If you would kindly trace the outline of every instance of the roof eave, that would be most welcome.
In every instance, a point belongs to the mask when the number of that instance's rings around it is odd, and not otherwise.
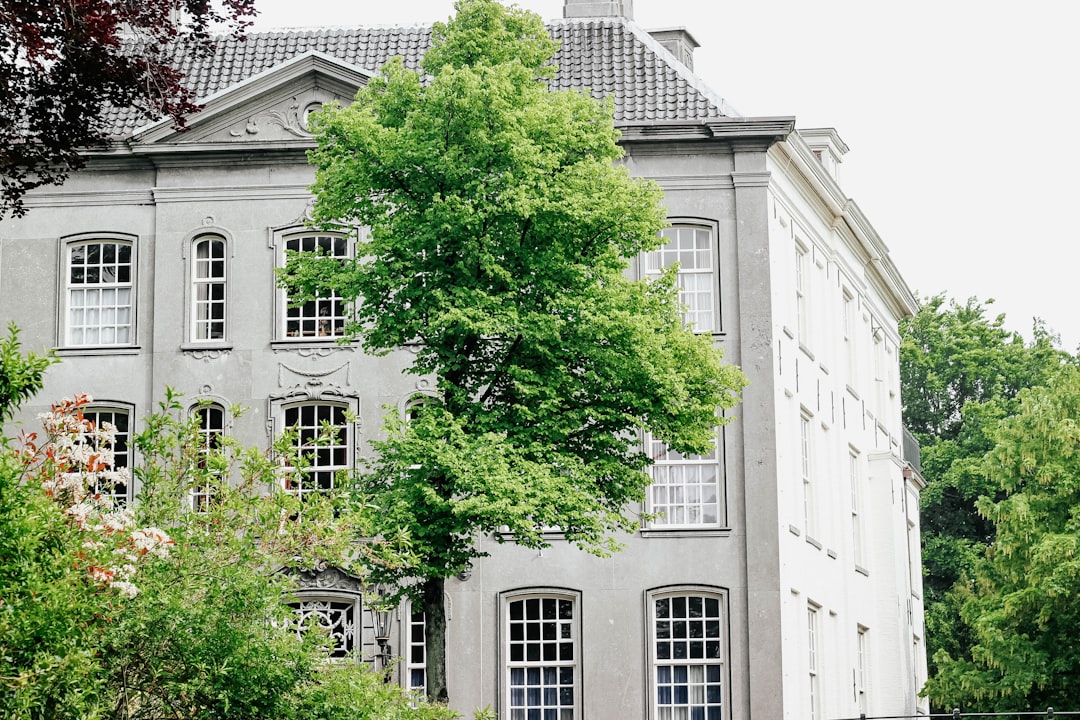
[[[617,121],[616,126],[622,132],[622,142],[639,142],[709,140],[745,141],[750,140],[762,141],[769,145],[787,138],[794,130],[795,117],[731,117],[679,120]]]

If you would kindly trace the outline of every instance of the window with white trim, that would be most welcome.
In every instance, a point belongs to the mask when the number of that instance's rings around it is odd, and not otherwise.
[[[855,674],[855,698],[858,711],[865,715],[868,711],[868,673],[867,664],[869,660],[868,638],[869,632],[868,628],[860,625],[857,629],[856,661]]]
[[[807,414],[800,414],[800,470],[802,486],[802,497],[804,530],[808,539],[813,538],[817,532],[815,491],[813,479],[812,420]]]
[[[504,597],[503,616],[505,639],[502,650],[505,654],[503,683],[507,717],[511,720],[573,720],[580,716],[579,640],[578,599],[576,595],[537,592]]]
[[[406,688],[419,697],[425,696],[426,692],[426,622],[423,610],[409,610],[407,616],[406,635],[405,642],[406,646],[405,657]]]
[[[856,302],[854,295],[844,288],[842,298],[842,324],[844,360],[847,374],[846,383],[852,387],[857,387],[857,369],[858,365],[855,347],[856,340],[855,329]]]
[[[650,596],[650,676],[651,720],[720,720],[724,718],[726,638],[725,599],[722,593],[680,590]]]
[[[115,438],[111,448],[113,455],[113,469],[127,477],[127,481],[101,481],[90,488],[90,492],[110,497],[114,505],[119,507],[126,506],[132,499],[130,477],[131,462],[130,437],[130,412],[126,409],[95,406],[82,410],[83,418],[92,423],[95,428],[111,425],[115,430]]]
[[[280,289],[281,312],[279,337],[291,340],[331,340],[345,336],[345,328],[350,316],[347,304],[336,292],[331,292],[297,306],[292,306],[285,291]],[[350,240],[342,235],[319,233],[304,233],[284,236],[281,246],[284,251],[278,262],[283,266],[285,262],[285,252],[295,252],[314,253],[344,261],[351,257]]]
[[[820,634],[818,606],[811,603],[807,605],[807,651],[809,720],[818,720],[821,716],[821,695]]]
[[[720,479],[721,469],[716,444],[709,453],[702,455],[684,455],[669,448],[665,442],[646,434],[646,449],[654,464],[649,469],[653,480],[649,490],[649,512],[657,516],[651,521],[652,527],[686,527],[717,526],[724,520]]]
[[[328,492],[335,487],[339,474],[350,470],[353,465],[353,439],[347,409],[344,405],[324,402],[308,402],[286,406],[283,411],[284,427],[293,433],[296,454],[299,458],[300,467],[289,468],[284,477],[285,490],[301,497],[316,492]]]
[[[312,628],[318,628],[330,639],[330,659],[339,660],[355,657],[360,647],[361,609],[359,599],[349,596],[332,596],[318,597],[302,596],[288,605],[293,609],[298,634]]]
[[[134,344],[135,293],[134,288],[135,263],[133,242],[128,240],[94,238],[69,242],[65,247],[65,323],[64,346],[125,346]]]
[[[849,449],[848,461],[850,488],[852,534],[853,540],[853,553],[855,566],[865,567],[866,563],[864,553],[865,545],[864,536],[862,475],[859,462],[859,453],[853,449]]]
[[[715,266],[714,234],[711,228],[691,225],[674,225],[660,232],[666,243],[656,250],[647,253],[645,260],[645,277],[657,277],[668,267],[678,264],[677,284],[679,301],[684,307],[684,322],[697,333],[710,333],[720,329],[717,308],[718,285]]]
[[[191,323],[190,337],[193,342],[206,342],[221,341],[226,338],[227,308],[227,245],[225,239],[218,235],[202,235],[193,240],[191,252],[191,281],[192,285],[190,319]]]
[[[221,440],[225,432],[225,409],[217,403],[197,406],[192,412],[198,424],[200,463],[200,467],[205,467],[205,456],[220,447]],[[208,512],[213,498],[214,488],[209,485],[193,485],[190,489],[190,504],[193,511],[200,513]]]
[[[809,294],[810,266],[810,251],[801,244],[796,243],[795,270],[796,310],[799,342],[806,346],[810,344]]]

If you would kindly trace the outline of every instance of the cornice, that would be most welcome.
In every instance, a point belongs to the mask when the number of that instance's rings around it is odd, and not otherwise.
[[[27,208],[58,207],[119,206],[146,205],[153,204],[154,198],[150,190],[142,189],[138,190],[119,190],[104,192],[89,191],[77,192],[45,192],[38,190],[26,196],[24,202]]]
[[[734,188],[732,175],[726,175],[672,176],[645,176],[650,180],[657,182],[664,190],[705,190],[728,189]]]
[[[291,184],[285,185],[208,186],[195,188],[189,187],[156,187],[152,189],[154,201],[158,203],[193,202],[219,201],[241,199],[310,199],[311,195],[307,185]]]
[[[775,144],[772,155],[781,164],[806,179],[814,198],[823,203],[834,224],[842,220],[869,258],[864,268],[875,275],[891,297],[900,315],[913,315],[918,309],[917,299],[904,280],[890,257],[887,246],[855,201],[845,195],[836,181],[815,157],[803,138],[795,132],[782,143]]]

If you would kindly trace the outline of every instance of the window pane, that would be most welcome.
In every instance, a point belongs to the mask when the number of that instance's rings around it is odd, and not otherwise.
[[[343,336],[348,317],[347,306],[337,293],[331,293],[327,296],[319,297],[294,308],[285,296],[285,336],[292,338],[331,338]],[[285,242],[286,250],[305,252],[314,252],[344,261],[349,258],[347,241],[345,237],[316,235],[288,238]]]
[[[67,331],[66,336],[68,345],[106,345],[129,344],[133,339],[131,323],[133,319],[130,257],[130,244],[115,242],[92,242],[69,246],[68,252]]]
[[[653,649],[655,717],[660,718],[706,718],[715,715],[721,718],[723,688],[722,683],[721,624],[719,599],[710,595],[688,594],[659,598],[653,602]]]
[[[304,467],[291,469],[285,479],[286,491],[302,496],[312,492],[324,492],[333,489],[337,475],[351,468],[352,447],[349,438],[345,408],[337,405],[311,403],[287,407],[284,412],[285,426],[296,433],[295,449],[298,455],[302,458]]]
[[[574,602],[563,598],[531,597],[507,602],[507,680],[510,717],[516,717],[523,713],[528,717],[574,718],[576,693],[574,688],[576,672],[575,655]]]

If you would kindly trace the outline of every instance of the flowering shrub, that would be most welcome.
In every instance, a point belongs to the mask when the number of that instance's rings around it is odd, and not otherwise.
[[[23,464],[23,476],[40,485],[46,495],[62,508],[63,513],[87,537],[81,543],[80,562],[90,580],[96,585],[114,590],[124,597],[133,599],[139,590],[134,581],[139,563],[148,558],[166,558],[173,541],[164,531],[155,527],[136,528],[135,516],[130,508],[116,507],[114,499],[106,490],[116,484],[127,485],[132,481],[127,467],[116,468],[113,449],[116,441],[116,427],[106,422],[98,426],[84,416],[83,409],[93,401],[89,395],[81,394],[52,405],[51,411],[38,415],[46,434],[40,442],[37,432],[23,435],[18,456]]]
[[[270,453],[240,446],[229,436],[209,448],[176,395],[168,391],[159,411],[146,418],[144,430],[129,439],[140,460],[133,473],[114,465],[115,428],[87,421],[88,395],[62,401],[39,417],[44,428],[0,449],[0,717],[37,719],[194,720],[305,718],[312,720],[448,720],[456,715],[445,708],[419,704],[361,664],[324,662],[333,643],[314,632],[298,635],[293,624],[281,623],[296,585],[287,569],[334,565],[354,574],[364,572],[356,563],[380,545],[354,542],[363,534],[362,514],[349,500],[316,494],[301,500],[281,490],[279,462],[289,443]],[[112,487],[137,483],[140,493],[131,505],[116,504]],[[196,509],[189,498],[196,487],[213,499]]]

